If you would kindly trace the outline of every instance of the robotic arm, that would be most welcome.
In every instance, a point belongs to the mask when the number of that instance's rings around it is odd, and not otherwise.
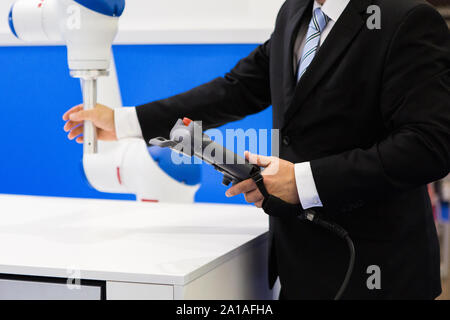
[[[9,23],[11,31],[17,38],[26,41],[43,43],[50,42],[63,42],[67,46],[68,64],[72,77],[81,79],[84,106],[86,110],[94,108],[97,103],[97,82],[100,76],[105,78],[100,83],[100,88],[106,81],[111,65],[113,69],[111,49],[118,30],[119,19],[125,8],[125,0],[17,0],[9,12]],[[176,202],[193,202],[195,194],[199,186],[180,182],[162,170],[155,159],[150,156],[145,142],[141,139],[127,139],[110,143],[97,143],[96,128],[88,120],[84,126],[83,167],[89,185],[102,192],[135,194],[138,200],[145,201],[150,200]],[[120,96],[118,84],[114,84],[98,92],[100,96]],[[121,105],[120,99],[115,99],[114,104]]]
[[[125,0],[20,0],[13,5],[9,14],[9,24],[12,32],[19,39],[32,42],[63,41],[67,46],[69,70],[72,77],[81,79],[83,95],[84,109],[93,109],[97,103],[97,81],[98,77],[109,75],[112,43],[118,31],[118,21],[125,8]],[[97,154],[97,142],[96,131],[92,123],[86,122],[84,128],[84,154]]]

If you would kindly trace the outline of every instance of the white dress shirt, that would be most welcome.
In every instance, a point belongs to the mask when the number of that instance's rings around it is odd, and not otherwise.
[[[295,164],[295,177],[300,200],[302,206],[305,210],[310,208],[323,206],[315,184],[310,162]],[[115,110],[115,126],[118,139],[129,138],[143,138],[142,131],[140,126],[135,108],[119,108]],[[327,0],[322,7],[316,0],[313,9],[321,7],[323,12],[331,19],[322,33],[320,40],[320,46],[322,45],[350,1],[351,0]],[[305,40],[309,22],[303,24],[298,33],[297,39],[294,48],[294,70],[296,72],[305,44]]]

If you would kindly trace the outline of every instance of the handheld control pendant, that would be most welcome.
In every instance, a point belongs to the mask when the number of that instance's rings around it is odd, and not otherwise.
[[[235,153],[216,143],[207,135],[203,133],[202,128],[199,124],[189,119],[185,118],[177,121],[170,133],[170,140],[160,137],[150,140],[151,145],[168,148],[190,157],[194,156],[213,166],[215,169],[223,174],[223,183],[226,187],[232,183],[235,184],[259,174],[261,170],[258,166],[251,164],[245,159],[239,156]]]

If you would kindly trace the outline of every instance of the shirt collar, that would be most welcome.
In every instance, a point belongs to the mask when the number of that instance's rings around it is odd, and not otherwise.
[[[317,1],[314,1],[314,6],[313,11],[317,8],[321,8],[324,14],[328,16],[332,21],[337,22],[337,21],[343,12],[346,8],[350,1],[351,0],[327,0],[322,7]]]

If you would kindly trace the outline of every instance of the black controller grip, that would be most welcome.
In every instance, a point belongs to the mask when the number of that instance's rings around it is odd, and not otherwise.
[[[169,148],[182,153],[190,157],[194,156],[213,166],[218,171],[224,174],[223,184],[227,186],[231,183],[234,184],[250,178],[261,171],[259,167],[248,162],[247,160],[221,145],[213,141],[210,137],[203,133],[201,126],[196,123],[185,118],[186,119],[179,119],[171,131],[170,141],[162,137],[151,139],[149,144],[165,148]]]
[[[255,174],[261,171],[259,167],[250,163],[245,159],[232,151],[212,141],[205,134],[203,138],[202,159],[206,162],[212,164],[214,168],[224,174],[223,184],[227,186],[231,183],[234,184],[250,178]]]

